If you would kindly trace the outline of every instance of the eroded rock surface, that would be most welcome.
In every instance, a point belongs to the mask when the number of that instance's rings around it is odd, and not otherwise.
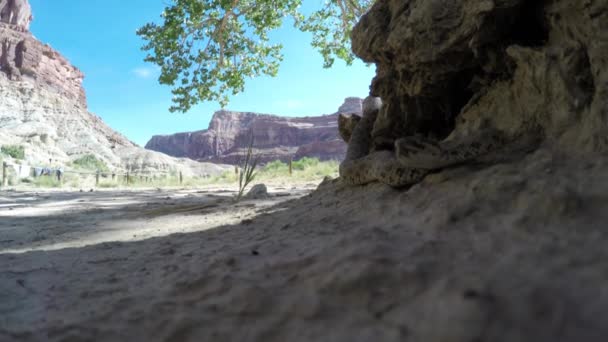
[[[608,75],[605,57],[608,53],[608,33],[603,23],[608,19],[607,5],[600,1],[526,1],[520,0],[498,1],[412,1],[402,2],[379,0],[362,19],[353,31],[353,49],[362,59],[377,64],[377,74],[372,83],[371,94],[382,98],[383,105],[369,133],[372,140],[369,159],[378,151],[393,151],[395,156],[381,159],[388,165],[398,160],[402,172],[414,169],[433,170],[471,161],[494,154],[500,156],[505,151],[533,149],[543,143],[571,153],[603,151],[608,147],[606,124],[606,96]]]
[[[0,22],[12,25],[16,28],[24,30],[29,30],[29,26],[33,18],[32,13],[31,6],[27,0],[0,0]]]
[[[49,46],[37,40],[29,31],[19,30],[14,26],[0,23],[0,72],[10,79],[16,81],[25,81],[34,85],[39,88],[43,88],[55,93],[64,98],[77,102],[81,107],[86,108],[86,97],[82,82],[85,75],[60,54]]]

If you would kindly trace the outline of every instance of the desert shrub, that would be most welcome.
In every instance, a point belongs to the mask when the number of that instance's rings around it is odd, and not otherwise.
[[[0,152],[5,155],[9,156],[15,159],[19,159],[21,160],[25,158],[25,150],[23,146],[17,145],[2,145],[4,146],[0,147]]]
[[[293,162],[293,169],[296,170],[304,170],[312,168],[318,166],[320,162],[321,161],[317,158],[316,158],[305,157],[301,159]]]
[[[296,180],[313,181],[328,176],[337,177],[338,169],[338,161],[320,161],[316,158],[310,158],[306,157],[292,163],[293,174],[289,175],[289,168],[288,164],[280,161],[274,161],[269,163],[262,167],[258,175],[258,179],[265,180],[288,180],[286,179]]]
[[[119,183],[114,181],[115,182],[109,181],[103,181],[97,186],[100,188],[116,188],[120,186],[120,184]]]
[[[108,172],[109,168],[104,162],[93,155],[88,154],[81,157],[73,161],[72,164],[76,167],[81,169],[97,171],[98,170],[102,172]]]
[[[285,177],[289,175],[289,165],[278,160],[268,163],[260,169],[260,177],[265,178],[276,178]]]
[[[321,178],[328,176],[335,177],[338,175],[339,162],[331,160],[329,161],[318,162],[315,164],[311,164],[303,170],[296,172],[304,179],[311,180]]]
[[[30,184],[31,184],[36,187],[45,188],[58,188],[62,186],[62,182],[58,181],[56,176],[52,175],[53,176],[43,176],[37,177],[32,180]]]
[[[264,173],[265,172],[279,172],[288,171],[288,165],[279,160],[275,160],[266,164],[263,168]]]
[[[206,183],[214,184],[215,183],[233,183],[237,181],[236,175],[234,171],[226,171],[217,176],[213,176],[206,181]]]

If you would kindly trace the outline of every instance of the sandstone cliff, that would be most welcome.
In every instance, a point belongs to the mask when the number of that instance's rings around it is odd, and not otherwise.
[[[27,0],[0,0],[0,22],[8,24],[19,30],[23,30],[27,31],[33,18],[31,7]]]
[[[342,160],[346,150],[346,144],[339,138],[337,128],[337,118],[340,113],[355,114],[361,114],[361,99],[353,97],[346,99],[344,103],[335,114],[313,117],[283,117],[279,116],[244,112],[219,111],[214,114],[207,130],[162,136],[155,136],[146,144],[146,148],[178,157],[186,157],[197,160],[211,160],[226,163],[237,163],[247,148],[253,135],[255,151],[262,161],[298,159],[305,157],[315,157],[325,160],[331,159]]]
[[[28,30],[29,24],[32,17],[29,3],[25,0],[0,0],[0,145],[20,145],[25,147],[27,162],[34,164],[46,164],[50,158],[56,163],[64,164],[83,155],[93,154],[114,168],[158,170],[180,169],[187,174],[206,174],[218,172],[224,168],[206,164],[195,163],[185,160],[179,160],[138,147],[124,136],[109,127],[96,115],[88,112],[85,93],[82,83],[84,74],[58,52],[37,40]]]

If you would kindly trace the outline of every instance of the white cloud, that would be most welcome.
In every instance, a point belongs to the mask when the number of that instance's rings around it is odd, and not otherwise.
[[[146,67],[139,67],[132,70],[132,73],[136,75],[139,78],[145,79],[149,79],[157,76],[160,70],[156,67],[150,67],[144,66]]]

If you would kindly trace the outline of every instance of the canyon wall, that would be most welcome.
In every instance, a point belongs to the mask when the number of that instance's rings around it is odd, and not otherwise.
[[[33,17],[28,0],[0,0],[0,145],[18,145],[25,148],[26,160],[20,162],[38,166],[53,165],[67,165],[73,160],[85,155],[93,155],[114,169],[139,171],[181,170],[185,175],[204,175],[220,173],[227,167],[184,160],[179,160],[163,154],[143,149],[104,123],[100,117],[88,111],[85,91],[83,85],[84,74],[57,51],[35,38],[29,30],[30,23]]]
[[[346,144],[338,137],[337,120],[339,113],[353,114],[360,114],[362,99],[353,97],[346,99],[344,103],[335,114],[311,117],[286,117],[246,112],[219,111],[214,114],[207,130],[160,136],[155,136],[146,144],[146,148],[178,157],[186,157],[197,160],[211,160],[226,163],[236,163],[242,157],[249,145],[252,138],[255,151],[262,161],[298,159],[305,157],[316,157],[322,160],[342,160],[346,150]]]
[[[84,76],[80,70],[72,65],[63,56],[48,45],[41,42],[34,37],[28,29],[31,18],[31,10],[27,1],[19,5],[26,14],[19,13],[10,5],[21,2],[17,0],[10,2],[0,0],[0,13],[11,13],[11,15],[2,15],[0,22],[0,71],[11,81],[25,81],[40,89],[45,89],[58,94],[61,97],[75,102],[82,108],[86,108],[86,97],[82,83]]]

